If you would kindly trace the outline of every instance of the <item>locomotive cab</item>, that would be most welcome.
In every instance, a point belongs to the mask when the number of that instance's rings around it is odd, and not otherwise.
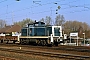
[[[56,45],[61,43],[62,41],[62,30],[61,26],[52,26],[51,29],[52,32],[50,36],[49,35],[50,40],[50,44],[52,44]]]

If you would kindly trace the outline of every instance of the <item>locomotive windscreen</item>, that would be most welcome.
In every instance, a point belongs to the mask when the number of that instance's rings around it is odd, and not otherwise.
[[[54,35],[56,36],[60,36],[60,28],[54,28]]]

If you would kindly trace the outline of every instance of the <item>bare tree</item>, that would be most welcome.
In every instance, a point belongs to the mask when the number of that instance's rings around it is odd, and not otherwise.
[[[44,18],[43,18],[39,20],[42,22],[44,22]]]
[[[17,24],[21,26],[21,27],[25,27],[28,23],[32,23],[34,21],[28,18],[25,19],[23,19],[23,20],[18,22],[14,22],[14,24]]]
[[[84,21],[82,26],[84,30],[85,31],[89,30],[89,25],[86,23]]]
[[[55,25],[59,25],[62,26],[64,24],[65,20],[64,16],[59,14],[59,15],[56,16],[55,21]]]
[[[0,28],[1,28],[5,27],[6,23],[6,21],[1,19],[0,20]]]
[[[81,22],[74,20],[76,21],[66,21],[64,24],[64,31],[67,33],[71,32],[75,32],[84,33],[82,32],[86,31],[90,30],[89,28],[89,24],[88,26],[85,22]]]
[[[45,21],[46,25],[51,25],[52,24],[52,20],[50,16],[46,16],[46,17]]]

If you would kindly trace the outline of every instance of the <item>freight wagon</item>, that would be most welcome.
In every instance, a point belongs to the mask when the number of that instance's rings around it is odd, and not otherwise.
[[[5,26],[5,27],[0,29],[0,42],[2,43],[6,42],[5,43],[13,42],[14,43],[18,41],[19,41],[19,39],[21,28],[19,25],[12,25],[10,26]]]

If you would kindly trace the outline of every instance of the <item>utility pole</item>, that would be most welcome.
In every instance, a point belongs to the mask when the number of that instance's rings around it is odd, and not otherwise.
[[[52,19],[52,7],[50,7],[51,13],[50,15]],[[51,24],[52,26],[52,21],[53,21],[51,18]]]
[[[14,23],[14,19],[13,16],[14,18],[13,12],[12,10],[12,26]]]
[[[84,47],[85,45],[85,33],[83,33],[84,37],[83,36],[84,40]]]
[[[8,11],[8,6],[7,4],[6,11],[6,19],[7,21]]]

